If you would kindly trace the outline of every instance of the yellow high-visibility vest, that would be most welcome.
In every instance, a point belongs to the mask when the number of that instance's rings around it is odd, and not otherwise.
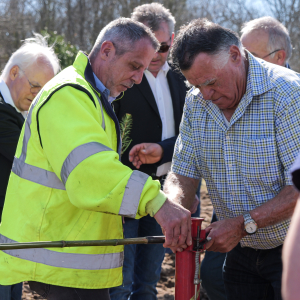
[[[160,191],[160,184],[144,173],[132,170],[121,163],[119,159],[120,144],[118,123],[110,105],[96,89],[91,66],[86,55],[80,51],[73,65],[64,70],[46,84],[34,100],[31,106],[20,136],[7,191],[0,229],[0,243],[41,241],[118,239],[123,237],[122,216],[138,218],[146,215],[146,204],[153,199],[165,202],[165,197]],[[92,289],[108,288],[122,284],[123,246],[109,246],[105,247],[89,247],[13,250],[0,251],[0,284],[9,285],[28,280],[69,287]]]

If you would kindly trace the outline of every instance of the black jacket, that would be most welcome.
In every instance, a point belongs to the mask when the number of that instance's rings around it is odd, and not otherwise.
[[[4,202],[5,195],[14,157],[16,150],[19,137],[24,122],[24,118],[22,114],[17,112],[15,108],[8,104],[3,100],[3,97],[0,92],[0,216],[1,218],[2,209]]]
[[[121,158],[122,163],[134,170],[136,169],[129,160],[129,152],[134,145],[141,143],[158,143],[164,148],[164,155],[162,160],[155,164],[143,164],[139,170],[151,176],[155,177],[156,171],[158,166],[172,160],[175,142],[179,132],[179,127],[182,115],[187,89],[182,75],[170,69],[167,74],[167,78],[170,90],[172,100],[174,115],[176,136],[165,140],[161,142],[162,130],[162,123],[154,96],[145,75],[143,77],[141,84],[135,85],[126,91],[121,99],[114,102],[113,103],[117,117],[121,121],[122,117],[127,113],[132,115],[133,125],[130,134],[132,141],[130,145]]]

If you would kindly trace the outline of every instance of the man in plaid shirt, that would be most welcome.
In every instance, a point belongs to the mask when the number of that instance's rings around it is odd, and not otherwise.
[[[225,288],[228,299],[281,299],[281,277],[282,273],[281,250],[298,194],[292,186],[289,169],[300,149],[300,80],[297,73],[256,58],[244,49],[236,33],[206,20],[195,20],[181,29],[174,43],[172,53],[173,59],[192,87],[187,96],[179,136],[177,140],[172,165],[172,171],[169,175],[165,184],[165,191],[172,200],[180,203],[189,208],[192,204],[199,179],[204,178],[207,184],[208,190],[219,220],[207,227],[208,236],[207,251],[228,252],[223,269]]]

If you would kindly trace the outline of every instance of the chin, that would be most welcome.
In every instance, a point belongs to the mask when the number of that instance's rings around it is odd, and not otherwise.
[[[151,67],[153,68],[148,68],[148,71],[152,73],[153,72],[159,72],[160,68],[161,70],[162,65],[158,65],[160,66]]]
[[[126,90],[124,89],[120,90],[122,91],[117,91],[111,92],[109,96],[112,97],[116,98],[122,93]]]

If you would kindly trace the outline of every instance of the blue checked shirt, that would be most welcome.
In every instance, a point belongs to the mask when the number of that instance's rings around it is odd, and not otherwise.
[[[233,218],[247,211],[251,211],[274,197],[287,185],[292,185],[289,169],[300,150],[300,79],[296,73],[286,68],[277,66],[255,58],[249,53],[249,67],[246,92],[230,121],[229,128],[225,124],[222,113],[217,106],[210,101],[205,101],[198,89],[192,88],[187,95],[179,136],[176,143],[172,165],[172,171],[178,174],[195,179],[204,178],[206,182],[211,199],[219,219]],[[282,245],[291,220],[287,220],[265,228],[259,228],[256,234],[244,237],[241,241],[241,246],[259,249],[269,249]]]

